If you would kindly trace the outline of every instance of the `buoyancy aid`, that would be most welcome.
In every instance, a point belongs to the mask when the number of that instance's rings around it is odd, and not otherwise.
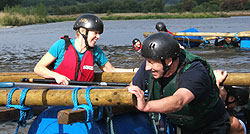
[[[132,44],[132,46],[133,48],[138,51],[139,50],[142,48],[142,45],[141,42],[139,47],[136,46],[136,48],[134,44]]]
[[[60,64],[54,71],[61,74],[66,76],[67,77],[71,80],[84,81],[94,81],[94,64],[93,55],[90,49],[86,50],[86,51],[83,56],[81,61],[78,61],[78,57],[77,53],[68,36],[65,36],[60,38],[65,40],[65,52],[63,60]]]
[[[185,105],[182,109],[176,112],[169,114],[166,115],[172,124],[183,127],[184,128],[196,128],[201,125],[203,125],[199,123],[203,122],[212,110],[219,100],[219,90],[217,86],[216,85],[215,77],[213,73],[213,71],[207,62],[202,58],[198,56],[194,55],[190,53],[185,50],[181,50],[181,51],[185,56],[186,57],[184,61],[181,66],[177,69],[177,73],[175,76],[165,87],[161,88],[161,86],[158,80],[152,78],[152,74],[150,74],[150,77],[149,82],[148,91],[153,90],[151,96],[150,94],[150,99],[155,100],[157,100],[166,97],[171,96],[175,93],[178,88],[178,83],[180,75],[180,74],[184,72],[190,68],[192,62],[197,61],[201,61],[206,68],[209,72],[210,77],[212,80],[212,87],[213,87],[209,94],[204,97],[201,101],[191,105],[189,104]],[[149,88],[151,87],[152,89]]]

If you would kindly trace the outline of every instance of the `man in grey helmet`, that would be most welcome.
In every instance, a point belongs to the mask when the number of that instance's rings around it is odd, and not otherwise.
[[[144,91],[137,86],[132,85],[128,87],[128,91],[134,94],[137,98],[137,109],[144,112],[151,112],[160,113],[168,119],[178,129],[174,130],[186,134],[228,134],[230,130],[230,125],[229,114],[226,112],[224,104],[219,95],[219,90],[216,84],[216,80],[210,65],[201,57],[194,55],[183,49],[180,49],[178,42],[169,33],[163,32],[153,34],[144,40],[141,52],[142,56],[146,59],[146,64],[145,71],[150,71],[150,74],[148,84],[148,97],[144,98]],[[141,74],[137,74],[143,77],[143,71]],[[138,72],[143,69],[140,68]]]

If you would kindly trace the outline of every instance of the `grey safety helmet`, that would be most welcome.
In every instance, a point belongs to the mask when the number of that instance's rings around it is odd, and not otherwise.
[[[144,58],[147,58],[155,60],[161,60],[161,61],[163,65],[164,75],[166,74],[169,69],[171,65],[169,66],[166,65],[165,60],[166,59],[171,57],[173,62],[179,57],[180,51],[179,43],[174,39],[172,35],[166,32],[157,32],[159,33],[155,33],[146,38],[143,42],[141,53]]]
[[[249,87],[247,86],[224,86],[225,89],[228,93],[226,100],[226,105],[236,102],[239,105],[243,105],[248,104],[249,98]],[[230,96],[231,96],[235,97],[235,101],[233,102],[228,102],[229,95]]]
[[[82,27],[83,28],[84,28],[89,31],[98,31],[100,35],[102,33],[103,33],[104,26],[102,21],[99,17],[92,14],[84,14],[79,17],[78,18],[74,24],[73,29],[76,30]]]
[[[175,58],[179,57],[180,49],[178,42],[175,40],[171,34],[164,32],[158,32],[160,33],[155,33],[146,38],[143,42],[142,49],[142,55],[144,58],[148,58],[156,60],[164,60],[168,58],[170,58],[177,59]]]
[[[167,32],[168,31],[165,24],[162,22],[158,22],[155,27],[157,30],[158,31],[163,32]]]

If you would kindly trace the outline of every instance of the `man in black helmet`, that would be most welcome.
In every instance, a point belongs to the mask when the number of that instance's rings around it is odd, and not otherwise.
[[[249,87],[247,86],[220,86],[220,94],[221,98],[225,101],[226,108],[230,115],[231,126],[230,133],[231,134],[247,134],[249,130],[249,111],[248,107],[249,101]],[[218,87],[223,81],[224,81],[227,76],[227,72],[226,71],[218,70],[214,70],[214,73],[216,77]]]
[[[155,27],[158,32],[166,32],[171,34],[172,35],[174,34],[168,30],[166,26],[163,22],[157,22],[156,26]]]
[[[99,35],[103,33],[104,27],[102,20],[98,16],[91,14],[83,14],[77,19],[72,28],[76,31],[76,39],[72,39],[67,36],[62,37],[62,38],[53,44],[53,45],[37,64],[34,69],[34,72],[43,77],[47,78],[51,78],[55,79],[58,84],[67,85],[69,84],[68,80],[87,81],[94,81],[94,64],[96,63],[102,71],[109,72],[115,72],[117,71],[122,72],[126,72],[134,70],[132,69],[122,69],[114,68],[108,60],[103,52],[99,47],[95,45],[97,40],[101,37]]]
[[[207,134],[216,133],[225,134],[229,133],[230,127],[230,122],[228,113],[226,112],[224,104],[219,95],[219,90],[217,86],[214,74],[208,63],[201,57],[194,55],[183,49],[180,49],[178,42],[169,34],[165,32],[161,32],[153,34],[144,40],[141,53],[146,60],[146,65],[145,70],[150,72],[148,88],[148,96],[145,102],[144,91],[137,86],[129,86],[128,91],[134,94],[137,98],[137,103],[136,107],[141,111],[148,112],[153,112],[160,113],[167,117],[170,122],[179,129],[175,129],[185,134]]]
[[[132,42],[132,47],[139,53],[140,53],[142,45],[141,41],[137,38],[134,38]]]

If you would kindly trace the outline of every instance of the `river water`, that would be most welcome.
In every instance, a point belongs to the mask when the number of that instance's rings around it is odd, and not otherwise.
[[[249,26],[250,16],[238,16],[240,17],[220,18],[192,19],[173,19],[151,20],[130,20],[108,21],[104,21],[105,28],[103,33],[97,43],[101,47],[113,66],[125,68],[134,68],[139,66],[139,62],[143,59],[131,48],[131,41],[136,37],[142,40],[144,39],[143,34],[145,32],[155,32],[155,25],[159,20],[165,23],[170,31],[176,32],[193,27],[197,29],[201,32],[241,32],[250,30]],[[67,21],[69,22],[64,22],[44,24],[40,24],[17,27],[14,28],[0,29],[0,72],[33,71],[35,64],[45,54],[52,44],[62,36],[66,34],[74,38],[75,31],[72,29],[73,21]],[[198,48],[193,48],[188,50],[207,59],[208,61],[214,69],[222,69],[231,72],[249,72],[248,68],[250,63],[250,55],[249,50],[239,49],[222,49],[211,47],[203,47],[202,45]]]
[[[249,23],[250,21],[250,16],[238,16],[240,17],[220,18],[192,19],[178,19],[144,20],[130,20],[108,21],[104,21],[105,28],[103,33],[97,43],[101,47],[113,66],[124,68],[133,68],[138,67],[143,58],[132,49],[131,45],[131,41],[136,37],[142,40],[144,39],[143,34],[145,32],[155,32],[155,25],[159,20],[165,23],[170,31],[175,32],[181,31],[193,27],[197,29],[201,32],[235,32],[250,31]],[[54,42],[64,35],[68,35],[74,38],[75,34],[72,28],[74,21],[64,22],[44,24],[39,24],[17,27],[4,29],[0,29],[0,72],[10,72],[33,71],[34,66],[47,51]],[[221,69],[226,70],[229,72],[249,72],[250,60],[250,54],[248,50],[238,48],[236,49],[230,49],[214,48],[212,44],[208,44],[204,47],[203,45],[197,48],[188,48],[188,50],[207,59],[213,69]],[[10,122],[5,124],[0,125],[0,133],[14,133],[15,129],[15,124]],[[22,131],[26,134],[26,129]]]

